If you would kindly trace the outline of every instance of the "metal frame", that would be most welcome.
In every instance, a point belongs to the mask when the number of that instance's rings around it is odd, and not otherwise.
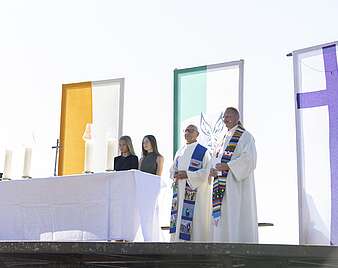
[[[173,111],[173,154],[172,158],[174,159],[177,150],[178,144],[178,140],[176,131],[178,128],[179,123],[178,122],[178,115],[177,111],[179,106],[178,101],[178,76],[179,70],[175,69],[174,72],[174,79],[173,84],[174,84],[173,103],[174,108]]]
[[[241,59],[239,62],[239,110],[242,123],[244,123],[244,110],[243,112],[244,106],[243,102],[244,92],[243,94],[244,88],[244,60]]]
[[[331,42],[319,45],[309,47],[302,49],[296,50],[288,54],[289,56],[293,56],[295,54],[301,54],[309,52],[314,50],[318,50],[323,48],[324,47],[332,45],[338,45],[338,41],[334,41],[332,42]]]
[[[298,181],[297,179],[298,191],[298,207],[299,229],[299,243],[302,244],[304,243],[303,238],[304,237],[303,232],[304,232],[303,227],[303,215],[302,211],[303,197],[303,181],[304,174],[303,172],[304,160],[302,148],[303,148],[303,134],[301,122],[301,116],[300,112],[297,107],[297,97],[299,81],[298,70],[300,69],[300,65],[298,59],[298,54],[294,53],[293,56],[293,60],[294,82],[294,101],[295,113],[296,135],[296,140],[297,162],[297,173]]]
[[[298,188],[298,201],[299,207],[298,205],[299,221],[299,243],[304,245],[305,241],[303,239],[304,235],[303,224],[304,226],[303,219],[303,213],[302,208],[303,200],[304,178],[304,156],[302,148],[303,148],[303,129],[301,124],[301,120],[302,116],[299,109],[297,107],[297,94],[299,91],[300,78],[298,74],[300,73],[301,67],[299,60],[299,56],[302,54],[321,49],[324,47],[336,44],[338,46],[338,41],[328,43],[314,46],[302,49],[296,50],[288,54],[289,56],[293,56],[293,62],[294,84],[294,97],[295,113],[296,135],[297,164],[297,172],[298,182],[297,180]]]
[[[182,74],[197,71],[204,70],[208,71],[208,70],[225,68],[234,66],[234,67],[238,66],[239,70],[239,101],[238,105],[241,119],[243,123],[243,99],[244,77],[244,60],[242,59],[240,60],[214,64],[199,66],[180,69],[174,69],[174,82],[173,80],[174,87],[174,92],[173,97],[174,105],[173,116],[174,120],[173,125],[173,159],[178,148],[178,136],[176,132],[179,128],[178,115],[177,111],[179,107],[178,99],[179,101],[178,94],[178,78],[179,74]]]

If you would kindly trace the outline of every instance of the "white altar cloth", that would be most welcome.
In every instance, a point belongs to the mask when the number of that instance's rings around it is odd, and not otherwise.
[[[0,240],[29,240],[52,241],[86,241],[125,240],[134,241],[140,227],[144,241],[158,241],[160,231],[157,201],[161,186],[161,177],[148,174],[135,170],[118,172],[102,173],[33,179],[24,179],[0,182]]]

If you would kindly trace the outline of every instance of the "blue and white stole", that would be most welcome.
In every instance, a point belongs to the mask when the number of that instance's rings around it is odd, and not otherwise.
[[[194,210],[196,199],[197,189],[192,189],[186,181],[185,194],[183,204],[181,220],[179,239],[190,241],[192,233],[192,224],[193,220]],[[189,166],[188,171],[196,171],[202,168],[204,156],[208,149],[199,144],[197,144],[192,155]],[[178,182],[176,181],[173,185],[173,196],[171,212],[170,229],[170,233],[176,233],[176,228],[178,213]],[[175,164],[177,171],[178,169],[178,157]]]
[[[215,225],[217,226],[219,219],[220,221],[221,215],[221,208],[226,189],[226,181],[229,171],[222,171],[221,175],[214,178],[213,189],[213,195],[212,199],[213,207],[212,215]],[[245,131],[245,130],[242,126],[238,126],[237,128],[230,139],[230,140],[223,154],[221,159],[221,163],[225,163],[227,164],[232,158],[234,152],[242,135]]]

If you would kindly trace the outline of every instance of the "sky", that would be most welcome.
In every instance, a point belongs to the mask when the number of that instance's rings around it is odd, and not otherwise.
[[[3,165],[4,150],[10,146],[19,152],[34,134],[37,148],[33,157],[33,176],[44,177],[53,175],[53,153],[51,149],[59,135],[61,95],[61,85],[65,83],[109,79],[125,77],[125,88],[124,134],[132,136],[136,149],[140,153],[142,136],[151,133],[157,137],[160,150],[165,157],[165,171],[169,168],[172,157],[173,93],[173,69],[244,59],[244,115],[246,128],[255,136],[258,155],[258,165],[255,173],[259,222],[274,222],[274,227],[260,228],[260,243],[298,244],[298,219],[294,98],[292,58],[286,56],[290,51],[338,40],[338,35],[336,30],[338,1],[289,0],[279,1],[257,0],[234,1],[166,0],[124,1],[112,0],[108,1],[68,0],[51,1],[47,0],[0,0],[0,94],[2,112],[0,116],[1,131],[0,136],[0,169]],[[21,155],[17,153],[14,157],[14,173],[19,177],[22,164]]]

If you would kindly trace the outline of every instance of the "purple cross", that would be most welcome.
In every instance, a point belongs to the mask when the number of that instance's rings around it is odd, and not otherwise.
[[[329,136],[330,158],[331,180],[331,230],[330,240],[331,244],[336,245],[338,244],[338,174],[338,71],[336,51],[336,45],[332,45],[322,48],[324,61],[326,82],[326,89],[318,91],[302,93],[297,94],[297,109],[306,108],[310,108],[328,105],[329,117]]]

